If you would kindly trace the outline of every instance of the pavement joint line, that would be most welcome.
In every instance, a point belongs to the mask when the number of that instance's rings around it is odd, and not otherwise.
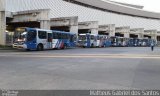
[[[17,56],[17,55],[13,57],[24,57],[28,58],[26,57],[39,58],[124,58],[128,59],[126,58],[133,59],[160,59],[160,57],[156,57],[146,56],[79,56],[75,55],[69,56],[71,55],[56,56],[43,56],[35,55],[27,56],[29,55]],[[6,55],[2,55],[6,57],[8,56]],[[1,54],[0,56],[2,56]]]
[[[40,55],[45,56],[135,56],[148,57],[160,57],[160,55],[150,55],[152,54],[144,55],[130,54],[0,54],[0,56],[29,56],[27,55],[38,56]]]
[[[21,56],[25,57],[29,56],[29,57],[33,56],[31,57],[37,57],[35,56],[40,57],[152,57],[150,58],[154,57],[153,58],[155,57],[160,58],[160,56],[158,55],[0,55],[1,57],[4,56],[10,56],[17,57]]]

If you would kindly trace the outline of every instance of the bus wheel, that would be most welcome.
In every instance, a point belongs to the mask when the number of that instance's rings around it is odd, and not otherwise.
[[[43,49],[43,45],[42,44],[38,44],[37,49],[38,51],[42,51]]]
[[[61,49],[66,49],[67,47],[67,45],[65,43]]]
[[[60,49],[65,49],[65,45],[62,45],[64,46]]]
[[[94,48],[94,44],[92,42],[91,47],[92,48]]]

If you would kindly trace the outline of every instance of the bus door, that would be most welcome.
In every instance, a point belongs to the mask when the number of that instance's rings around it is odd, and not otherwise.
[[[75,33],[74,35],[70,35],[70,43],[71,47],[75,47],[77,42],[77,37]]]
[[[97,47],[101,46],[101,42],[100,37],[101,36],[97,35],[95,37],[95,44],[93,44]]]
[[[90,34],[86,34],[87,43],[86,41],[87,45],[86,47],[90,48],[91,44],[91,40],[90,42],[91,36],[90,38],[91,35]]]
[[[37,44],[37,40],[36,36],[37,34],[37,30],[29,29],[27,27],[26,31],[27,29],[27,43],[26,41],[27,45],[27,49],[36,49],[37,45],[35,44]],[[23,32],[22,34],[24,34]]]
[[[52,49],[52,41],[53,37],[51,32],[47,33],[47,47],[48,49]]]

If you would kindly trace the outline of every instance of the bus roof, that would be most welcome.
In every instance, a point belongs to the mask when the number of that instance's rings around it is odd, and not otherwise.
[[[78,34],[81,35],[87,35],[85,34]]]
[[[59,33],[70,34],[76,34],[72,32],[61,31],[57,30],[50,30],[37,28],[24,27],[19,27],[15,29],[18,30],[22,29],[35,30],[39,30],[50,31]]]

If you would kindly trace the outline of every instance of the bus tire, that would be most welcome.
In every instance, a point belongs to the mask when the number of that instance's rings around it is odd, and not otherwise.
[[[66,49],[67,48],[67,44],[65,42],[61,48],[62,49]]]
[[[65,43],[61,49],[66,49],[67,47]]]
[[[67,49],[67,44],[64,44],[64,49]]]
[[[92,42],[91,47],[92,48],[94,48],[94,44]]]
[[[42,44],[38,44],[37,49],[37,51],[43,51],[43,45]]]
[[[59,48],[61,49],[65,49],[64,44],[63,47]]]

